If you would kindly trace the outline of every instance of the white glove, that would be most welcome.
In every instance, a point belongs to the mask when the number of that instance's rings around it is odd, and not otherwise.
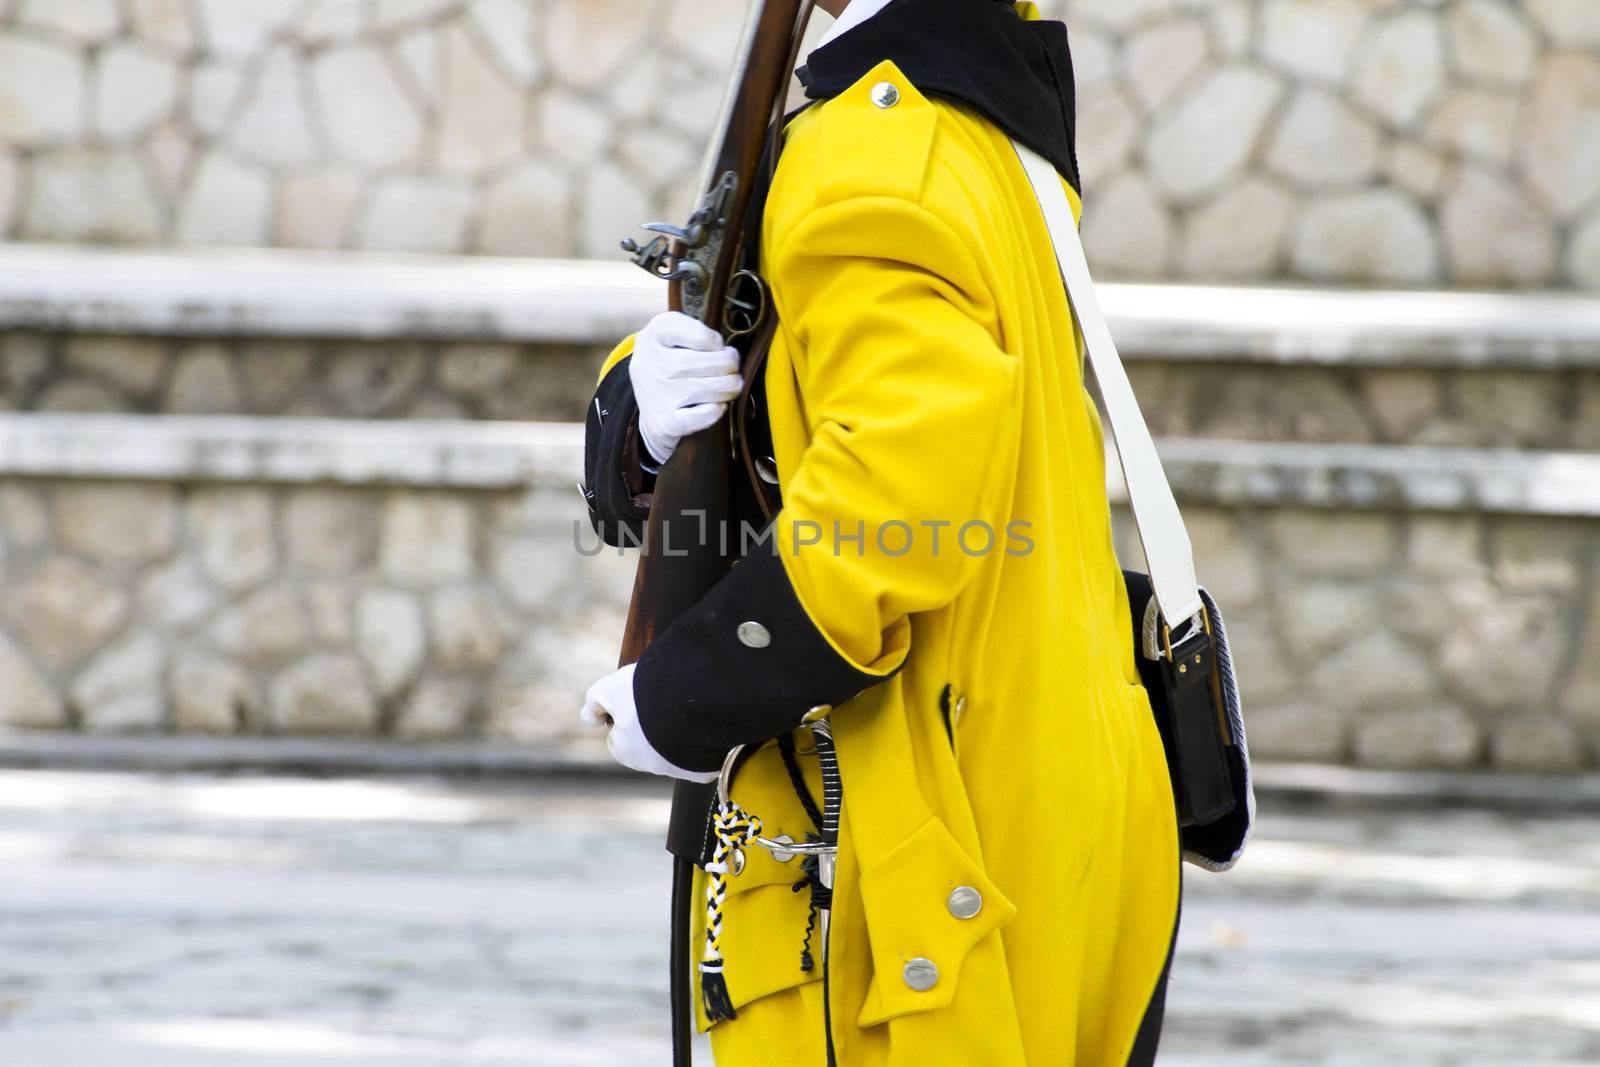
[[[581,721],[590,726],[611,725],[606,741],[609,752],[618,763],[642,772],[697,782],[706,783],[716,780],[718,772],[696,772],[679,768],[660,755],[646,739],[638,720],[633,688],[635,665],[630,664],[604,677],[588,689],[580,716]]]
[[[638,405],[640,433],[654,461],[665,464],[680,440],[713,425],[742,390],[737,350],[727,345],[716,331],[681,312],[667,312],[656,316],[637,334],[630,364],[630,379]]]

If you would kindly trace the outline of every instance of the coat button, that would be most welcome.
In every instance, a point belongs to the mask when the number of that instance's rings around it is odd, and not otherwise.
[[[937,966],[929,958],[917,957],[906,963],[903,972],[904,982],[914,991],[923,992],[931,989],[938,983],[939,975]]]
[[[746,646],[755,649],[768,647],[771,642],[771,634],[764,625],[754,621],[746,621],[738,625],[736,632],[739,641]]]
[[[983,903],[981,893],[975,888],[968,886],[960,886],[953,890],[948,897],[947,904],[949,911],[954,917],[964,920],[974,918],[980,911]]]
[[[873,103],[880,109],[886,109],[894,107],[900,100],[900,92],[894,84],[889,82],[882,82],[875,85],[871,90],[870,97]]]

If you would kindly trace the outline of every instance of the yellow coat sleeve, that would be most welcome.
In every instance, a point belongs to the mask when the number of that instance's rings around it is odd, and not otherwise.
[[[987,552],[1007,550],[1006,515],[1020,426],[1021,363],[1000,345],[994,300],[975,249],[951,225],[911,198],[878,195],[851,197],[808,212],[774,244],[769,261],[783,325],[793,334],[798,384],[810,442],[787,479],[774,537],[790,581],[813,621],[839,653],[860,669],[880,674],[897,670],[908,649],[908,614],[939,608],[955,598]]]
[[[759,743],[793,728],[816,705],[838,706],[900,670],[910,649],[910,616],[949,604],[1004,541],[1020,431],[1021,362],[1002,347],[996,301],[976,239],[923,201],[938,119],[932,104],[905,87],[895,108],[878,108],[868,96],[874,77],[905,82],[888,62],[847,93],[793,124],[767,209],[763,264],[773,292],[786,360],[768,362],[768,396],[789,393],[803,425],[789,427],[805,445],[778,458],[784,503],[761,550],[750,554],[655,639],[636,665],[634,689],[640,724],[652,747],[680,768],[712,771],[733,745]]]
[[[979,522],[1001,537],[1019,433],[1019,364],[997,342],[993,303],[976,256],[948,225],[908,198],[850,197],[804,213],[796,227],[771,245],[770,271],[783,329],[790,331],[810,441],[783,481],[784,501],[763,551],[746,557],[652,643],[637,663],[633,685],[641,727],[652,746],[668,760],[689,770],[714,770],[733,745],[761,742],[795,727],[809,707],[839,705],[901,669],[910,647],[909,615],[949,603],[980,566],[983,537],[961,542],[962,526]]]

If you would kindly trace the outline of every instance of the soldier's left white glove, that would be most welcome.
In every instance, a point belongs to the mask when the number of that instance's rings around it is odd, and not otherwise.
[[[660,755],[649,743],[638,720],[633,684],[635,665],[629,664],[599,680],[587,690],[580,718],[588,726],[610,726],[606,745],[613,758],[622,765],[647,773],[702,783],[713,781],[718,777],[716,772],[705,773],[686,770],[673,764]]]
[[[664,312],[654,317],[636,336],[628,372],[639,412],[639,431],[652,460],[664,465],[682,439],[713,426],[742,391],[738,351],[727,344],[719,333],[693,317],[680,312]]]

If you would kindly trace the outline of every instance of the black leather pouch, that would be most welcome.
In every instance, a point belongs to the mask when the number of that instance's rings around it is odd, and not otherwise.
[[[1241,707],[1221,613],[1205,589],[1199,590],[1205,609],[1203,620],[1178,633],[1170,633],[1155,603],[1151,581],[1146,574],[1124,571],[1132,614],[1137,664],[1165,747],[1185,857],[1207,869],[1223,869],[1237,859],[1252,819],[1253,797]]]

